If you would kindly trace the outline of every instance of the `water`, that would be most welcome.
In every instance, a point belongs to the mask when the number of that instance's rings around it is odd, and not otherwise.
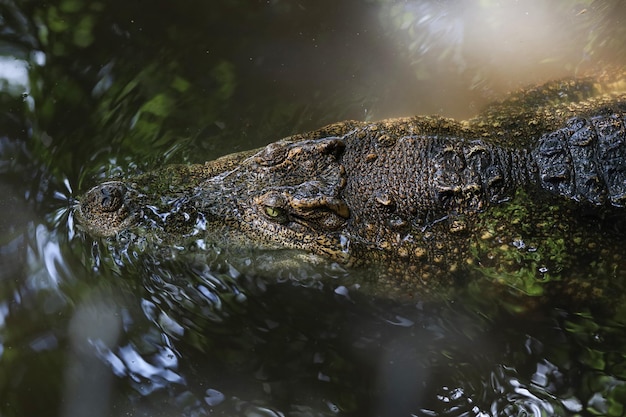
[[[462,1],[244,1],[138,2],[59,0],[42,4],[30,1],[0,3],[0,192],[0,415],[187,416],[345,416],[623,415],[626,392],[624,311],[605,314],[584,306],[565,308],[548,305],[519,312],[474,289],[447,301],[404,304],[373,298],[340,283],[352,273],[330,264],[321,270],[304,266],[269,281],[262,271],[277,260],[266,254],[239,254],[250,263],[233,267],[223,249],[210,247],[196,260],[164,260],[151,253],[117,253],[75,230],[68,208],[71,198],[106,176],[134,173],[172,162],[200,162],[235,151],[257,147],[287,135],[344,119],[374,120],[391,116],[437,113],[460,118],[472,116],[488,102],[526,84],[624,65],[624,7],[620,2]]]

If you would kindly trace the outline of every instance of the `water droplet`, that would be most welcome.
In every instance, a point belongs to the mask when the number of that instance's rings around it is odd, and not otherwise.
[[[214,389],[207,389],[205,393],[204,401],[210,406],[214,406],[218,405],[224,401],[225,397],[223,393]]]

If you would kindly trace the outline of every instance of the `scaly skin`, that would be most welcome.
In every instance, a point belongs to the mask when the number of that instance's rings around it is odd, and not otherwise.
[[[485,274],[512,273],[518,281],[527,275],[545,280],[547,265],[555,264],[549,275],[576,266],[571,257],[555,260],[555,251],[575,253],[586,245],[604,249],[602,235],[591,233],[592,241],[584,238],[584,225],[569,207],[574,200],[603,218],[615,213],[622,220],[626,201],[626,94],[606,93],[607,83],[584,80],[552,82],[492,105],[478,117],[462,122],[436,116],[390,119],[374,123],[350,121],[333,124],[313,132],[293,136],[257,150],[230,155],[202,165],[173,166],[122,181],[108,181],[88,191],[76,208],[76,217],[83,228],[94,235],[112,236],[128,228],[138,227],[174,244],[199,233],[211,240],[237,245],[274,249],[287,248],[306,251],[349,266],[380,267],[376,285],[384,291],[411,295],[450,285],[461,272],[480,266]],[[605,269],[623,273],[623,260],[619,255]],[[561,246],[541,235],[548,233],[563,241]],[[524,199],[531,195],[533,200],[523,216]],[[536,242],[534,250],[525,249],[524,239]],[[569,224],[572,228],[563,234],[554,229]],[[515,213],[502,216],[510,207],[522,207]],[[533,282],[522,291],[534,292]],[[493,265],[492,259],[501,259],[502,265]]]

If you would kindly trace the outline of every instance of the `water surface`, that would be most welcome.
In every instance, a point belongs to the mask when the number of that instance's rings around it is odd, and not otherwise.
[[[626,338],[622,310],[609,314],[584,306],[566,308],[548,305],[521,312],[471,288],[448,301],[403,304],[371,297],[340,284],[351,272],[330,264],[320,270],[304,266],[279,277],[262,274],[272,256],[250,253],[248,266],[235,268],[221,248],[211,247],[195,260],[165,260],[149,253],[116,253],[76,229],[68,210],[70,199],[105,177],[133,174],[174,162],[202,162],[230,152],[258,147],[288,135],[344,119],[375,120],[387,117],[434,113],[462,119],[474,115],[486,104],[524,85],[624,66],[626,8],[620,1],[405,1],[385,0],[136,2],[61,0],[44,3],[26,0],[0,3],[0,208],[0,416],[124,416],[131,415],[172,416],[350,416],[623,415],[626,401]]]

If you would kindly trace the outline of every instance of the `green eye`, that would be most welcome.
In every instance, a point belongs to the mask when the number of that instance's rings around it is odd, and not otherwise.
[[[283,214],[283,210],[277,207],[265,206],[264,208],[265,212],[269,217],[276,218],[282,215]]]

